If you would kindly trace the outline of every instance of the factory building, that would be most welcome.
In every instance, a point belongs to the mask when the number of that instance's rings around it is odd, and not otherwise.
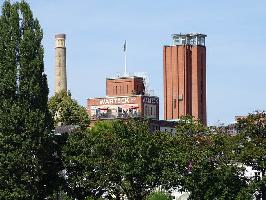
[[[145,93],[145,86],[143,77],[133,76],[124,76],[126,77],[110,78],[106,78],[106,97],[95,98],[91,98],[87,99],[87,110],[90,117],[92,121],[102,119],[122,119],[140,117],[150,119],[159,119],[159,98],[156,96],[152,96]]]

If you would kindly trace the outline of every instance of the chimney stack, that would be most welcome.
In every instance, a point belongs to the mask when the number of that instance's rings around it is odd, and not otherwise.
[[[58,34],[56,35],[55,36],[55,93],[66,92],[67,92],[67,84],[66,65],[66,48],[65,43],[66,35],[64,34]]]

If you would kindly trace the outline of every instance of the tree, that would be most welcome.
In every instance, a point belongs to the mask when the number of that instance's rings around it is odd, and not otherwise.
[[[127,121],[120,121],[98,122],[87,134],[71,135],[63,151],[64,161],[66,169],[67,183],[69,191],[73,198],[83,199],[87,196],[91,196],[97,198],[103,194],[108,198],[122,199],[126,196],[129,199],[145,199],[148,194],[163,183],[162,175],[167,173],[166,166],[168,156],[165,149],[168,145],[170,135],[163,133],[151,133],[145,120],[141,120],[132,119]]]
[[[234,148],[235,150],[235,144],[233,141],[233,137],[218,132],[211,134],[209,130],[198,122],[189,117],[184,119],[177,126],[176,145],[178,150],[176,156],[179,160],[180,169],[179,171],[182,175],[180,180],[181,184],[181,189],[190,192],[189,199],[199,200],[210,199],[236,199],[247,186],[246,180],[244,177],[244,170],[235,159]]]
[[[185,178],[185,186],[190,192],[190,199],[200,200],[203,199],[236,199],[241,191],[247,187],[246,179],[244,176],[244,169],[236,162],[233,153],[233,145],[231,142],[231,136],[221,135],[218,134],[209,136],[208,145],[201,149],[199,154],[198,161],[194,160],[192,166],[191,173],[188,173]]]
[[[76,186],[75,184],[80,174],[81,167],[74,168],[73,163],[71,163],[75,156],[81,157],[79,154],[87,150],[86,144],[89,145],[89,141],[86,141],[87,137],[86,136],[87,133],[86,130],[89,124],[89,120],[88,115],[85,108],[79,105],[76,101],[71,98],[71,93],[61,92],[62,93],[57,93],[49,99],[48,106],[51,114],[54,120],[54,126],[59,128],[62,126],[66,132],[57,133],[54,141],[55,147],[54,151],[58,159],[55,161],[58,165],[58,167],[63,175],[65,170],[67,174],[71,174],[71,176],[64,176],[59,179],[60,186],[57,193],[61,193],[61,195],[67,195],[74,198],[83,199],[89,195],[93,194],[88,184],[86,187],[80,186]],[[69,126],[67,125],[72,125],[71,130],[67,130]],[[77,162],[81,165],[80,161]],[[56,127],[56,131],[58,130]]]
[[[85,130],[88,126],[89,124],[89,120],[88,115],[85,108],[79,105],[76,101],[71,98],[71,95],[69,91],[69,93],[63,92],[59,93],[57,93],[52,97],[49,100],[49,101],[48,105],[54,119],[54,126],[58,126],[59,122],[65,125],[77,125],[79,126],[81,130]]]
[[[101,139],[106,137],[101,134],[105,129],[106,133],[110,133],[111,123],[101,123],[93,127],[94,131],[87,130],[83,131],[77,131],[70,134],[62,150],[62,158],[64,166],[66,173],[66,177],[65,190],[66,194],[74,199],[82,200],[89,198],[97,199],[101,197],[107,190],[109,182],[107,172],[112,169],[108,163],[109,155],[107,152],[102,152],[104,148],[100,147],[108,147],[109,151],[116,147],[112,146],[113,141],[112,136],[108,137],[109,138],[104,141]]]
[[[50,173],[56,174],[56,172],[50,168],[48,163],[52,157],[51,137],[52,121],[47,105],[48,95],[48,89],[46,77],[44,73],[43,54],[43,48],[41,44],[43,34],[40,26],[38,20],[33,18],[29,5],[24,1],[12,4],[8,1],[5,1],[2,8],[2,13],[0,17],[0,74],[1,78],[0,83],[0,173],[0,199],[42,199],[52,191]]]
[[[116,138],[116,152],[114,157],[112,157],[117,164],[121,177],[120,176],[121,181],[117,183],[123,194],[125,194],[128,199],[145,199],[148,194],[156,188],[160,186],[164,188],[164,182],[163,175],[173,168],[169,168],[169,162],[167,159],[169,158],[167,148],[170,143],[170,134],[158,132],[151,133],[148,123],[144,120],[139,120],[133,119],[128,121],[119,121],[113,124],[113,133]]]
[[[258,190],[262,199],[266,199],[266,112],[257,112],[249,114],[246,118],[240,119],[237,123],[237,128],[239,132],[238,138],[239,162],[241,162],[247,166],[251,166],[253,170],[256,170],[260,172],[261,177],[257,177],[251,181],[250,186],[250,190],[253,194]]]

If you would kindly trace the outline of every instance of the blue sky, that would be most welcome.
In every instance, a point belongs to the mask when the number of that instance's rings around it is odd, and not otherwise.
[[[54,87],[54,34],[59,33],[67,33],[67,60],[68,86],[74,98],[85,107],[87,98],[105,96],[105,78],[123,71],[124,60],[123,53],[123,45],[125,38],[128,42],[128,71],[133,72],[147,72],[150,78],[150,86],[160,98],[161,105],[160,110],[161,119],[163,115],[163,78],[162,45],[171,44],[171,33],[183,33],[200,32],[208,35],[206,40],[207,52],[207,112],[209,125],[234,122],[234,115],[244,115],[255,110],[266,110],[266,21],[266,0],[224,0],[220,1],[208,0],[195,1],[163,0],[51,0],[40,1],[28,0],[35,16],[40,20],[44,33],[43,43],[45,50],[45,69],[48,76],[50,95],[53,95]]]

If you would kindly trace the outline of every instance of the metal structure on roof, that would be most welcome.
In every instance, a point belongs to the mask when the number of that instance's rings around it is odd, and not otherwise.
[[[207,37],[207,35],[199,33],[195,33],[185,34],[179,33],[181,34],[174,34],[172,35],[173,41],[173,45],[198,45],[205,46],[205,37]]]

